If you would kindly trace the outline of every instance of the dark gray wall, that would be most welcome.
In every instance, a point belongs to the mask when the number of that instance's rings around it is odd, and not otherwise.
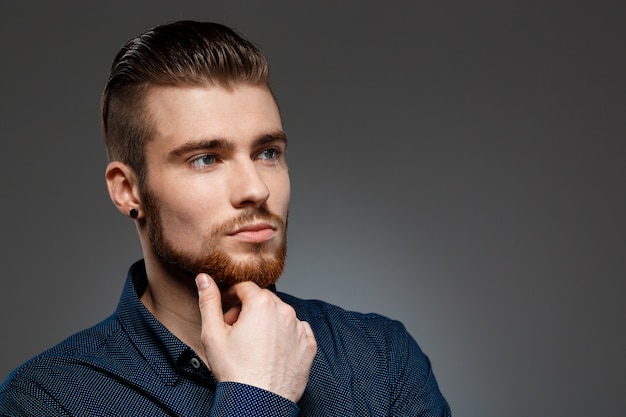
[[[626,340],[623,323],[626,267],[625,176],[625,7],[622,1],[525,1],[309,2],[196,1],[86,2],[76,0],[0,5],[0,96],[3,277],[0,286],[1,342],[0,379],[21,362],[76,331],[99,321],[114,310],[128,265],[141,255],[132,224],[110,205],[103,180],[106,161],[98,121],[99,96],[112,58],[125,39],[159,23],[183,18],[220,21],[241,30],[265,49],[273,65],[273,82],[290,139],[290,159],[293,187],[288,268],[278,288],[306,298],[321,298],[351,309],[380,312],[403,321],[431,358],[442,389],[457,416],[580,416],[618,414],[625,409]]]

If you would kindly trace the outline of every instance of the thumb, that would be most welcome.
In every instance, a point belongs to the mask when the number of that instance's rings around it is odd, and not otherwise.
[[[202,332],[208,335],[223,331],[225,326],[222,309],[221,295],[218,287],[210,276],[205,273],[201,273],[196,276],[196,284],[199,296],[199,307],[201,315],[202,325]]]

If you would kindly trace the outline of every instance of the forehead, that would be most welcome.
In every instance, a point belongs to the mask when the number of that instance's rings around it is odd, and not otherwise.
[[[231,87],[225,87],[213,85],[193,86],[158,86],[151,88],[146,101],[146,109],[153,123],[154,134],[150,142],[160,147],[179,146],[186,141],[202,139],[227,139],[235,143],[248,141],[270,132],[282,131],[282,126],[278,107],[268,87],[264,85],[237,84]]]

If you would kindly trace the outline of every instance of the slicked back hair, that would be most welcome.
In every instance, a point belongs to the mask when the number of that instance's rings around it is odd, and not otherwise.
[[[189,21],[181,21],[159,26],[127,41],[113,61],[109,78],[102,97],[102,128],[109,159],[121,161],[131,167],[138,176],[141,185],[145,182],[146,166],[144,149],[154,130],[154,122],[146,110],[145,99],[152,86],[188,86],[215,85],[228,88],[240,83],[247,84],[265,84],[269,87],[269,66],[266,58],[259,48],[231,29],[221,24]]]

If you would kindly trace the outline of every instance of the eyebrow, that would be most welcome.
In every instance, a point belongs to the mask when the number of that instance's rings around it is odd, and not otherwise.
[[[176,159],[193,152],[204,150],[212,150],[216,149],[231,150],[235,149],[235,144],[232,140],[220,138],[213,139],[201,139],[188,142],[172,150],[168,153],[169,159]],[[288,143],[287,137],[284,131],[277,131],[261,135],[255,140],[251,146],[255,147],[261,146],[273,142],[282,142],[286,147]]]
[[[256,140],[253,144],[253,146],[258,146],[273,142],[282,142],[286,147],[288,144],[287,134],[283,131],[277,131],[267,134],[263,135]]]

